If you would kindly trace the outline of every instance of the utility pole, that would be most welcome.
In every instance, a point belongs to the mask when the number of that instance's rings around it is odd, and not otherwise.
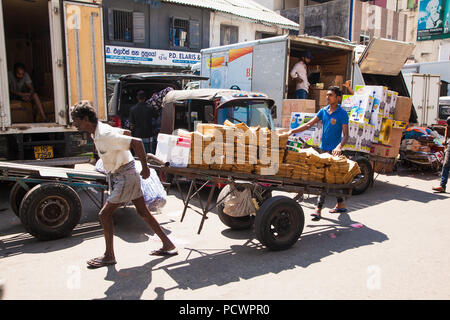
[[[299,35],[300,35],[304,34],[305,24],[304,7],[304,0],[299,0]]]

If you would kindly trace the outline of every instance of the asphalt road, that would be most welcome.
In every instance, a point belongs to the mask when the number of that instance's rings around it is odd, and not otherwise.
[[[150,251],[160,247],[160,240],[143,222],[132,207],[121,208],[115,214],[115,250],[118,263],[114,266],[92,270],[86,268],[86,260],[103,254],[104,246],[103,234],[97,218],[97,208],[83,195],[83,213],[81,221],[70,237],[53,241],[41,242],[30,236],[10,209],[8,202],[9,185],[3,183],[0,187],[0,278],[5,284],[4,299],[187,299],[191,300],[216,299],[408,299],[450,299],[450,249],[450,194],[433,194],[430,190],[438,181],[438,175],[402,172],[397,175],[379,175],[372,188],[364,194],[350,198],[347,202],[349,213],[337,215],[328,213],[335,200],[328,197],[323,219],[318,222],[310,221],[316,199],[313,195],[302,203],[306,221],[302,236],[292,248],[282,251],[269,251],[255,239],[253,230],[233,231],[223,225],[215,213],[210,213],[201,233],[197,234],[201,216],[190,210],[181,223],[182,202],[173,189],[161,214],[155,215],[165,231],[179,248],[179,255],[172,257],[149,256]]]

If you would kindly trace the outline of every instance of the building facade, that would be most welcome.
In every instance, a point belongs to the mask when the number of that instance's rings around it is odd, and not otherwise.
[[[138,72],[161,71],[185,71],[201,60],[200,49],[285,34],[292,30],[298,30],[298,24],[252,1],[246,0],[224,0],[219,2],[211,0],[103,0],[103,20],[106,60],[106,71],[108,79],[112,80],[121,74]]]
[[[203,48],[209,47],[210,41],[209,36],[210,10],[203,8],[185,6],[153,0],[103,0],[105,50],[106,56],[106,72],[109,76],[128,73],[152,71],[182,71],[188,69],[192,65],[200,60],[198,53]]]

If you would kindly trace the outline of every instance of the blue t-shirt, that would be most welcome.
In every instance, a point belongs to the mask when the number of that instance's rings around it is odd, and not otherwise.
[[[329,106],[323,108],[318,112],[317,117],[322,121],[323,127],[322,141],[321,142],[320,148],[325,151],[331,151],[335,149],[341,141],[342,137],[342,125],[348,125],[349,119],[347,112],[339,105],[337,109],[331,114],[329,114],[330,104]]]

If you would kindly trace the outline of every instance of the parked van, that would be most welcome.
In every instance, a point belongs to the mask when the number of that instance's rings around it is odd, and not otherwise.
[[[0,158],[9,160],[28,159],[41,159],[70,157],[95,149],[88,134],[78,132],[70,123],[69,107],[84,99],[92,101],[97,111],[100,120],[107,120],[104,65],[103,16],[101,0],[85,0],[76,2],[61,0],[37,0],[31,1],[1,0],[0,5]],[[37,109],[37,105],[10,95],[8,73],[13,76],[15,63],[22,63],[32,80],[34,89],[40,99],[48,122],[44,122]]]

